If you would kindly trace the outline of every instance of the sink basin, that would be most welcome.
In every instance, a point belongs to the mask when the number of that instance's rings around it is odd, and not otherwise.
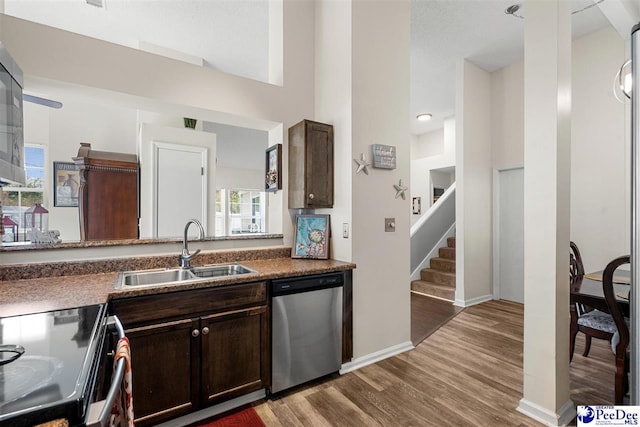
[[[192,268],[192,273],[196,276],[200,278],[207,278],[220,277],[252,273],[255,273],[255,271],[244,266],[239,264],[230,264],[228,265],[214,265],[210,266],[196,267]]]
[[[115,288],[138,287],[164,285],[185,282],[193,282],[218,279],[226,277],[252,273],[256,273],[256,271],[240,264],[226,264],[224,265],[218,265],[200,266],[189,269],[183,269],[179,268],[171,269],[163,269],[132,271],[123,272],[119,273],[116,281]]]
[[[123,286],[140,286],[153,285],[163,283],[176,282],[195,279],[195,277],[189,270],[183,269],[178,269],[166,270],[135,271],[122,273],[122,280],[121,282]]]

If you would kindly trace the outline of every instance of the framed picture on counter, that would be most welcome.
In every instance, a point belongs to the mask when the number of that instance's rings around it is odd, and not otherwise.
[[[265,191],[270,192],[276,192],[282,188],[282,144],[277,144],[266,149],[265,158],[265,169],[266,173],[265,178]]]
[[[54,196],[54,207],[78,207],[79,201],[80,173],[75,163],[67,162],[53,162]]]
[[[329,253],[330,221],[330,215],[319,215],[296,215],[294,227],[294,244],[292,250],[292,258],[329,259]]]

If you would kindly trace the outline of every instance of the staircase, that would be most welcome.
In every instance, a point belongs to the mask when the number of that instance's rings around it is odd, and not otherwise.
[[[438,249],[438,257],[430,258],[430,268],[422,269],[420,273],[421,280],[412,281],[410,291],[451,301],[454,301],[456,281],[456,260],[455,237],[451,237],[447,239],[447,246]]]

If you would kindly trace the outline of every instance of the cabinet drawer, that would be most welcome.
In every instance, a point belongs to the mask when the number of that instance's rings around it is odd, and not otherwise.
[[[161,294],[111,300],[111,313],[117,315],[123,324],[128,327],[134,324],[146,323],[160,319],[166,319],[195,315],[202,313],[209,313],[254,305],[267,304],[267,291],[266,282],[221,286],[213,288],[181,291]]]

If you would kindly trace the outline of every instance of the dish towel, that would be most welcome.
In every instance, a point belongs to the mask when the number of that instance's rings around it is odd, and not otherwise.
[[[132,384],[131,355],[129,341],[125,336],[118,341],[116,348],[116,353],[114,359],[114,374],[118,362],[122,357],[125,361],[125,373],[113,406],[111,411],[110,424],[111,427],[134,427],[134,418],[132,392]]]

